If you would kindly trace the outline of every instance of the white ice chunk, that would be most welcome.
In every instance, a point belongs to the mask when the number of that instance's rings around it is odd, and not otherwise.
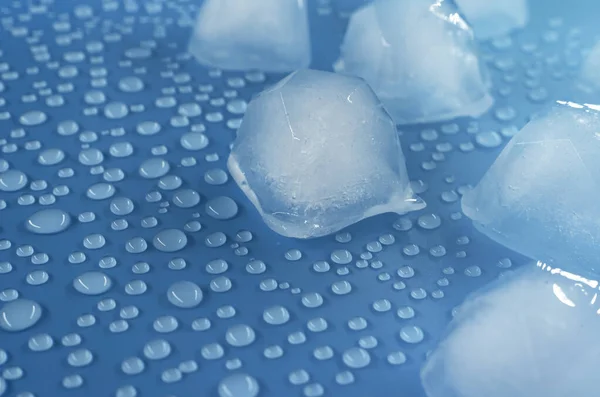
[[[598,203],[600,190],[600,107],[592,105],[580,105],[568,102],[560,102],[547,112],[535,118],[513,137],[476,187],[464,195],[462,201],[463,212],[474,221],[475,226],[490,238],[528,257],[548,263],[554,266],[578,266],[582,269],[599,270],[598,251],[600,244],[600,207]]]
[[[527,0],[455,0],[458,7],[473,28],[478,39],[485,40],[491,38],[508,34],[515,30],[523,29],[529,20],[529,13]]]
[[[489,109],[493,101],[489,93],[489,79],[485,67],[479,60],[471,29],[452,6],[443,0],[379,0],[358,10],[352,15],[341,49],[341,56],[334,66],[337,72],[363,77],[375,91],[397,124],[408,124],[446,120],[462,116],[477,117]]]
[[[423,208],[425,204],[414,195],[410,187],[404,158],[395,125],[371,89],[362,79],[322,71],[302,70],[292,74],[254,98],[249,104],[228,160],[228,170],[271,229],[285,236],[299,238],[317,237],[333,233],[362,219],[386,212],[404,213]]]
[[[598,369],[600,365],[600,345],[598,341],[600,327],[598,282],[539,263],[529,265],[503,277],[492,285],[468,298],[458,310],[446,336],[428,359],[421,372],[423,385],[429,397],[557,397],[598,396]]]
[[[306,0],[205,0],[199,11],[194,31],[189,44],[189,52],[201,63],[207,66],[228,70],[247,70],[256,69],[271,72],[288,72],[309,66],[311,59],[311,51]]]

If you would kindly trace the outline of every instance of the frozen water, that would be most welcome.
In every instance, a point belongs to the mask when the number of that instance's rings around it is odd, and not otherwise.
[[[362,219],[386,212],[404,213],[423,208],[425,204],[414,195],[410,187],[404,159],[395,125],[369,86],[361,79],[332,73],[310,70],[302,70],[293,73],[260,94],[250,102],[228,161],[228,167],[234,179],[260,213],[268,226],[284,236],[300,238],[318,237],[335,232]]]
[[[455,0],[455,2],[467,20],[473,28],[478,39],[485,40],[491,38],[508,34],[514,30],[523,29],[528,22],[529,14],[527,0]]]
[[[310,66],[311,54],[307,9],[305,0],[262,0],[258,1],[240,0],[206,0],[200,8],[192,37],[189,44],[189,52],[201,63],[208,66],[228,70],[246,70],[255,69],[272,72],[288,72]]]
[[[463,116],[477,117],[489,109],[493,101],[488,91],[489,79],[484,65],[479,60],[471,29],[451,5],[443,0],[379,0],[358,10],[352,15],[341,49],[341,56],[334,66],[337,72],[359,76],[365,79],[375,91],[398,125],[445,120]]]
[[[434,352],[430,354],[421,372],[423,385],[429,397],[543,397],[590,396],[597,394],[597,369],[600,364],[600,346],[597,342],[600,326],[598,294],[598,282],[587,279],[538,262],[537,266],[530,264],[513,273],[507,274],[486,289],[468,298],[458,310],[448,333]]]
[[[464,195],[462,201],[463,212],[472,219],[479,230],[494,240],[522,254],[555,266],[572,267],[576,266],[583,270],[599,271],[598,248],[600,241],[600,209],[598,202],[600,163],[600,107],[592,105],[580,105],[569,102],[559,102],[547,112],[536,117],[514,136],[476,187]]]

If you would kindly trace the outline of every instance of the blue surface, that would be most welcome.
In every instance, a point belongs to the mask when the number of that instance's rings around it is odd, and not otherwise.
[[[148,17],[142,0],[136,10],[102,11],[100,1],[90,1],[95,17],[81,21],[74,1],[56,0],[43,11],[32,15],[23,1],[0,4],[1,78],[4,87],[0,112],[10,112],[10,119],[0,120],[0,158],[27,174],[29,181],[45,180],[49,187],[42,191],[0,192],[7,207],[0,211],[0,240],[10,240],[11,247],[0,252],[0,262],[11,262],[12,271],[0,275],[0,296],[6,299],[8,289],[16,289],[21,297],[39,302],[44,310],[41,320],[30,329],[14,333],[0,331],[0,347],[9,357],[0,367],[5,379],[19,367],[24,371],[20,379],[8,380],[7,396],[29,396],[112,396],[120,386],[133,385],[139,396],[218,396],[218,383],[231,373],[247,373],[260,382],[260,396],[304,396],[322,386],[324,395],[338,397],[423,396],[418,373],[427,351],[433,348],[451,317],[451,310],[470,292],[495,278],[502,269],[497,262],[508,257],[516,267],[525,261],[477,233],[465,217],[459,219],[460,201],[443,202],[441,194],[476,183],[502,147],[482,148],[476,140],[489,141],[488,132],[511,126],[521,127],[532,112],[569,92],[582,50],[590,47],[600,30],[595,22],[600,6],[592,1],[531,1],[532,20],[527,30],[513,35],[511,42],[481,43],[492,74],[496,104],[490,113],[473,124],[471,119],[458,120],[459,132],[446,135],[442,124],[402,128],[402,140],[411,178],[425,182],[420,191],[429,208],[406,216],[414,224],[408,232],[394,229],[398,216],[382,215],[347,228],[353,239],[345,245],[332,236],[306,242],[287,239],[271,233],[231,179],[222,187],[204,183],[204,171],[216,167],[224,169],[229,145],[236,132],[225,123],[237,117],[215,102],[199,101],[204,114],[190,119],[190,125],[204,124],[211,144],[200,152],[183,150],[178,139],[192,127],[174,127],[169,124],[178,108],[158,109],[154,102],[164,88],[191,87],[191,93],[175,92],[178,104],[191,102],[205,89],[211,99],[223,98],[225,90],[236,90],[238,98],[248,100],[263,87],[278,80],[282,75],[268,75],[263,83],[252,82],[242,73],[209,73],[190,59],[176,55],[185,51],[190,31],[184,16],[196,8],[189,2],[164,2],[161,12]],[[96,131],[99,140],[88,145],[104,152],[103,168],[121,168],[127,177],[115,184],[118,196],[129,197],[136,209],[126,217],[129,227],[121,232],[110,229],[116,217],[109,209],[111,199],[96,202],[85,197],[86,188],[104,180],[77,161],[82,147],[77,134],[63,137],[55,132],[58,122],[75,119],[83,131]],[[311,1],[315,68],[330,70],[342,38],[347,14],[358,2]],[[39,198],[61,184],[71,191],[47,208],[64,208],[74,219],[67,231],[43,237],[26,231],[23,222],[44,205],[19,205],[18,198],[27,193]],[[156,180],[142,179],[137,170],[158,145],[166,146],[172,174],[182,178],[182,187],[199,191],[202,201],[195,208],[181,209],[171,203],[174,192],[159,189]],[[193,219],[203,224],[199,232],[187,232],[187,246],[179,252],[165,253],[152,247],[152,239],[160,230],[182,227]],[[166,300],[168,286],[180,280],[191,280],[201,287],[205,297],[195,309],[180,309]],[[105,272],[113,281],[112,289],[100,296],[85,296],[74,290],[72,280],[81,273],[93,270]],[[84,116],[84,93],[90,89],[92,68],[106,69],[106,103],[98,106],[98,115]],[[342,353],[370,335],[379,343],[369,350],[371,363],[363,369],[350,369],[343,363]],[[238,216],[225,222],[207,216],[204,206],[209,199],[226,194],[240,206]],[[62,148],[68,157],[56,166],[40,166],[35,159],[41,150],[26,150],[26,142],[40,140],[42,149]],[[225,337],[228,327],[243,323],[255,329],[256,341],[245,347],[230,346]],[[111,121],[102,114],[105,104],[114,101],[144,105],[144,111]],[[199,370],[171,384],[161,380],[162,372],[188,360],[196,360]],[[161,338],[171,343],[172,353],[162,360],[147,360],[142,353],[146,342]],[[75,78],[59,77],[57,69],[69,63],[62,56],[69,51],[84,51],[86,60],[75,64],[79,72]],[[61,94],[67,103],[55,108],[47,107],[41,81],[56,94],[60,83],[73,83],[74,91]],[[139,307],[139,317],[128,320],[128,331],[115,334],[108,329],[124,306]],[[277,327],[263,322],[263,311],[273,305],[286,306],[292,318]],[[396,242],[371,255],[368,268],[357,262],[372,241],[391,233]],[[123,93],[116,87],[120,77],[138,75],[146,84],[141,93]],[[66,361],[69,353],[80,348],[90,349],[95,358],[86,367],[73,367]],[[399,339],[401,327],[414,324],[424,329],[425,340],[411,345]],[[54,346],[46,352],[31,352],[27,340],[44,332],[54,338]],[[172,333],[158,334],[152,325],[157,316],[176,316],[180,327]],[[31,127],[19,125],[20,114],[37,109],[49,115],[46,123]],[[121,362],[132,355],[145,360],[145,372],[132,376],[122,373]],[[32,265],[30,258],[17,255],[18,246],[32,245],[36,253],[47,253],[51,259],[44,265]],[[128,140],[136,151],[127,158],[114,158],[108,153],[111,143]],[[134,132],[137,123],[152,120],[163,125],[157,135],[143,136]],[[152,57],[125,62],[127,49],[153,45]],[[218,342],[224,349],[223,358],[208,361],[200,354],[203,346]],[[98,232],[107,239],[104,248],[90,251],[83,246],[84,237]],[[86,53],[86,43],[120,32],[118,41],[104,40],[104,50],[97,54]],[[126,252],[125,243],[136,236],[148,241],[148,250],[137,255]],[[205,264],[220,257],[230,264],[224,275],[207,274]],[[249,251],[245,256],[231,247],[239,230],[251,230],[252,241],[238,244]],[[336,248],[351,251],[354,260],[348,265],[338,265],[329,257]],[[418,217],[436,213],[442,226],[430,231],[418,226]],[[207,248],[204,239],[215,231],[227,234],[227,243],[219,248]],[[47,283],[33,287],[25,279],[33,270],[44,270],[51,276]],[[325,299],[321,307],[310,309],[301,304],[303,294],[317,292]],[[143,280],[149,289],[137,297],[125,293],[125,285],[133,280]],[[233,286],[228,292],[213,292],[209,283],[221,275],[229,278]],[[528,100],[529,86],[545,87],[549,95],[542,103]],[[292,371],[303,369],[311,376],[305,385],[293,385],[287,378]],[[265,262],[268,270],[256,276],[244,269],[253,257]],[[30,52],[36,45],[47,45],[50,61],[35,62]],[[83,378],[82,387],[70,391],[62,385],[64,377],[76,374]],[[330,346],[335,353],[330,360],[317,360],[312,353],[319,346]],[[329,324],[324,332],[313,332],[307,328],[307,321],[321,317]],[[78,347],[61,346],[61,337],[77,332],[83,340]],[[508,106],[517,111],[514,119],[503,121],[494,116],[495,110]],[[285,354],[279,359],[265,359],[264,348],[280,344]],[[353,285],[350,294],[335,295],[331,284],[344,280]],[[385,357],[400,350],[408,357],[404,365],[391,366]],[[192,330],[192,320],[205,317],[211,319],[211,328],[202,332]],[[398,307],[409,305],[417,312],[413,319],[403,320],[396,315]],[[368,321],[367,329],[351,331],[347,321],[360,316]],[[335,374],[350,370],[356,379],[349,385],[338,385]],[[114,311],[98,311],[98,301],[111,297],[118,303]],[[93,313],[97,322],[89,328],[78,327],[77,317]],[[131,265],[145,260],[152,268],[147,274],[133,274]],[[290,345],[287,336],[300,330],[307,336],[304,344]],[[172,258],[185,258],[187,268],[173,271],[167,265]],[[268,292],[260,289],[261,280],[276,279],[280,288]],[[388,312],[376,312],[372,303],[386,298],[392,306]],[[88,259],[80,264],[68,263],[70,253],[83,251]],[[100,259],[112,255],[118,264],[110,269],[99,269]],[[237,313],[231,318],[220,318],[218,309],[231,304]],[[69,19],[72,42],[64,46],[65,26],[55,22]],[[146,216],[156,216],[159,225],[142,229],[140,222]],[[77,222],[78,214],[92,210],[96,219],[89,223]],[[411,265],[416,275],[402,280],[396,270]],[[327,259],[331,268],[326,272],[315,272],[313,263]],[[285,258],[286,251],[300,249],[303,258],[294,262]],[[72,178],[58,178],[58,169],[70,167],[76,172]],[[145,197],[150,191],[161,191],[162,201],[149,203]],[[435,145],[446,142],[453,146],[441,159]],[[580,28],[580,45],[573,45],[568,32]],[[428,252],[440,244],[447,254],[436,258]],[[228,370],[226,361],[241,359],[241,369]],[[182,158],[196,157],[196,166],[180,166]],[[124,136],[113,136],[103,131],[123,127]],[[37,94],[37,100],[26,104],[20,99],[26,94]],[[421,287],[428,293],[424,300],[411,297]],[[222,112],[223,121],[208,122],[213,112]],[[412,243],[421,251],[413,257],[405,253]],[[205,154],[218,153],[218,162],[206,162]],[[431,132],[421,133],[429,127],[437,130],[438,139],[430,140]],[[407,287],[397,291],[392,284],[403,281]],[[450,285],[441,288],[436,282],[445,277]],[[27,68],[37,66],[40,72],[28,75]],[[537,44],[531,52],[528,43]]]

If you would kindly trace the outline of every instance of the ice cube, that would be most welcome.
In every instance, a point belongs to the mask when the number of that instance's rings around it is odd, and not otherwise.
[[[600,346],[597,342],[600,329],[598,282],[539,263],[529,265],[503,277],[490,286],[470,297],[459,307],[446,336],[428,358],[421,372],[423,386],[428,397],[557,397],[597,395],[597,369],[600,364]]]
[[[479,116],[491,107],[493,100],[488,91],[490,82],[485,67],[479,60],[471,29],[451,4],[443,0],[379,0],[353,12],[341,49],[341,56],[333,67],[338,72],[362,77],[371,85],[397,124],[409,124],[445,120],[463,116]]]
[[[242,190],[257,209],[268,226],[284,236],[299,238],[317,237],[333,233],[365,218],[386,212],[404,213],[423,208],[425,204],[414,195],[410,187],[404,158],[395,125],[371,89],[362,79],[326,72],[310,70],[301,70],[291,74],[275,85],[261,93],[250,102],[228,160],[229,171]]]
[[[529,16],[527,0],[455,0],[458,7],[473,28],[478,39],[484,40],[499,36],[506,35],[515,30],[522,29],[528,22]]]
[[[306,0],[206,0],[200,8],[192,37],[189,44],[189,52],[201,63],[207,66],[228,70],[247,70],[256,69],[271,72],[288,72],[309,66],[311,59],[311,51]]]
[[[463,212],[474,221],[475,226],[490,238],[528,257],[548,263],[554,266],[577,267],[591,271],[599,271],[598,248],[600,241],[600,207],[598,203],[600,168],[600,107],[561,101],[544,113],[535,118],[513,137],[476,187],[464,195],[462,201]]]

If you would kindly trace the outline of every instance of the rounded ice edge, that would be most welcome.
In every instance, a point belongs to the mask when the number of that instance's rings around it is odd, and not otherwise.
[[[361,215],[350,218],[345,218],[344,221],[339,222],[325,226],[315,224],[305,223],[301,225],[283,221],[264,211],[258,197],[251,187],[248,183],[244,174],[239,166],[234,153],[231,153],[228,158],[227,167],[232,177],[238,186],[260,214],[265,224],[273,231],[285,237],[300,239],[309,239],[323,237],[334,233],[363,220],[384,213],[394,213],[401,215],[411,212],[420,210],[426,208],[426,202],[420,197],[413,192],[408,184],[400,194],[393,195],[387,203],[382,204],[371,207]]]
[[[486,90],[481,98],[457,109],[450,112],[418,117],[411,119],[406,119],[400,110],[395,106],[389,105],[397,98],[378,96],[380,101],[396,125],[410,125],[428,123],[444,122],[453,120],[462,117],[466,117],[477,118],[488,112],[495,102],[494,97]],[[346,71],[344,58],[340,57],[332,65],[333,71],[340,74],[353,75]]]

